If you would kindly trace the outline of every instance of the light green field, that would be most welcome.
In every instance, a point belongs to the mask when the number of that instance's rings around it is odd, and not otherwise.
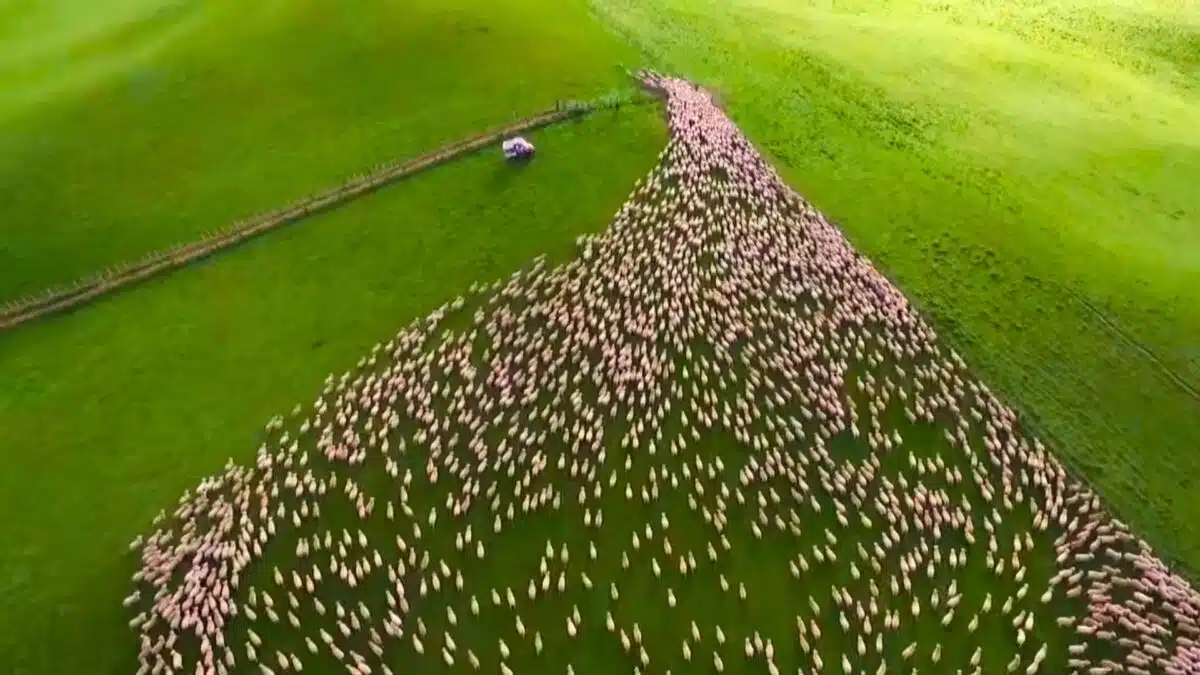
[[[595,1],[598,10],[666,72],[683,72],[724,92],[727,109],[751,139],[776,160],[788,181],[845,229],[857,247],[898,283],[968,355],[987,381],[999,388],[1116,507],[1166,550],[1200,568],[1200,454],[1200,403],[1194,393],[1200,379],[1200,190],[1200,8],[1185,2],[1117,3],[1034,2],[1021,0],[970,3],[744,0],[726,4],[705,0]],[[1109,322],[1150,351],[1161,366],[1111,328]]]

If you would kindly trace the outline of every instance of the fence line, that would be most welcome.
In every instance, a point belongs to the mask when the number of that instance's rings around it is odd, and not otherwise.
[[[434,166],[493,145],[506,137],[583,116],[599,108],[610,107],[610,102],[604,101],[599,103],[577,102],[559,102],[551,109],[508,125],[451,143],[433,152],[402,162],[383,165],[367,173],[357,175],[337,186],[312,196],[303,198],[283,208],[238,221],[220,231],[205,235],[199,240],[150,254],[139,262],[123,265],[75,283],[66,288],[54,289],[10,303],[0,311],[0,332],[52,314],[75,309],[101,296],[121,290],[160,274],[176,270],[277,228],[331,208],[375,190],[387,184]]]

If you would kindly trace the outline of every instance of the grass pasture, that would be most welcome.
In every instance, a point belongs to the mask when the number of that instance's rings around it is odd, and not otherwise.
[[[253,3],[170,0],[124,0],[102,6],[71,0],[6,3],[0,10],[0,82],[0,200],[5,216],[0,224],[0,299],[10,299],[82,277],[328,187],[375,164],[419,155],[461,138],[546,109],[557,99],[592,98],[629,83],[618,66],[633,53],[594,25],[582,4],[518,0],[499,6],[477,0],[451,2],[386,0],[359,7],[323,0]]]
[[[1163,673],[1187,673],[1181,633],[1200,630],[1182,611],[1200,615],[1200,596],[1193,591],[1158,600],[1132,591],[1161,592],[1149,584],[1156,564],[1123,525],[1095,512],[1100,506],[937,341],[873,268],[812,212],[772,184],[749,147],[722,126],[684,128],[605,233],[585,241],[578,258],[560,267],[536,266],[462,298],[376,347],[340,378],[330,374],[319,397],[272,421],[254,462],[228,466],[163,516],[139,547],[144,565],[127,600],[147,653],[192,666],[206,647],[234,672],[333,671],[394,673],[553,672],[588,675],[617,672],[782,673],[832,672],[1081,673],[1108,660],[1138,662],[1122,639],[1138,637],[1130,619],[1160,610]],[[194,598],[227,595],[240,609],[215,643],[187,632],[174,641],[162,619]],[[671,84],[672,112],[689,121],[721,116],[709,100],[681,81]],[[1104,594],[1131,609],[1108,638],[1091,626]]]
[[[1193,4],[1165,0],[1147,3],[1017,0],[965,3],[835,0],[741,0],[727,4],[705,0],[595,0],[598,12],[664,72],[680,72],[722,92],[731,116],[799,191],[840,224],[860,250],[886,271],[999,390],[1143,533],[1195,569],[1200,568],[1200,492],[1194,478],[1200,470],[1200,403],[1163,372],[1163,365],[1194,390],[1200,381],[1200,305],[1193,290],[1200,282],[1200,180],[1200,13]]]
[[[328,185],[371,164],[410,155],[545,107],[552,99],[593,97],[627,84],[618,66],[645,60],[716,87],[724,105],[794,187],[842,225],[856,246],[897,281],[984,379],[1160,549],[1200,568],[1200,404],[1161,372],[1200,383],[1200,277],[1195,9],[1165,0],[1139,4],[1082,5],[1021,0],[968,4],[778,0],[593,0],[592,8],[618,35],[607,34],[581,2],[382,1],[356,8],[326,0],[225,3],[120,1],[98,13],[78,0],[0,7],[0,300],[100,269]],[[578,233],[600,229],[666,141],[651,106],[540,131],[538,160],[517,173],[492,156],[469,157],[105,302],[0,337],[0,673],[133,673],[134,645],[120,602],[133,566],[124,544],[230,455],[243,462],[264,421],[312,398],[326,373],[343,371],[406,323],[474,284],[504,277],[540,253],[563,260]],[[676,551],[691,550],[702,564],[688,583],[678,580],[680,611],[726,622],[729,673],[764,672],[763,662],[744,660],[738,650],[755,629],[774,637],[780,664],[801,658],[791,636],[806,593],[823,607],[809,618],[836,626],[835,584],[865,599],[865,584],[841,568],[819,568],[806,584],[788,574],[787,558],[827,544],[849,562],[862,529],[802,506],[804,535],[750,533],[749,518],[792,516],[725,497],[730,554],[710,568],[702,551],[710,536],[684,491],[667,490],[682,466],[662,455],[655,479],[638,454],[608,445],[614,468],[636,489],[659,487],[669,496],[658,507],[606,494],[606,525],[590,535],[602,552],[591,568],[577,565],[587,556],[580,509],[541,512],[506,533],[488,565],[429,534],[432,552],[469,572],[473,586],[416,612],[435,635],[447,626],[446,606],[457,608],[462,646],[492,650],[508,611],[490,606],[487,589],[537,578],[546,541],[568,545],[578,570],[621,581],[621,600],[573,587],[527,616],[546,637],[542,655],[507,631],[517,674],[572,663],[579,675],[635,666],[615,641],[570,641],[560,631],[571,604],[583,612],[584,630],[601,631],[606,610],[628,630],[633,620],[656,646],[652,669],[688,670],[648,547],[620,570],[631,524],[671,518]],[[999,602],[1022,584],[990,573],[976,550],[958,577],[964,608],[949,634],[930,608],[890,638],[886,656],[854,658],[862,669],[900,665],[897,650],[919,641],[920,672],[968,666],[968,644],[983,646],[987,674],[1000,673],[1018,651],[1011,617],[991,614],[969,641],[957,630],[992,592]],[[885,414],[889,426],[910,440],[883,475],[918,472],[915,462],[944,458],[965,473],[973,465],[946,445],[937,429]],[[1081,604],[1057,597],[1049,606],[1027,599],[1033,646],[1052,648],[1042,672],[1064,672],[1070,633],[1053,621]],[[711,499],[739,477],[711,463],[733,467],[746,449],[714,431],[692,444]],[[1043,587],[1053,572],[1050,540],[1030,530],[1023,514],[1005,521],[996,537],[1006,559],[1013,534],[1031,532],[1036,552],[1027,555],[1028,584]],[[983,504],[924,464],[918,473],[928,489]],[[829,672],[855,644],[835,630],[819,646]],[[349,472],[371,495],[390,495],[379,479],[378,464]],[[746,582],[750,605],[715,587],[716,573]],[[420,482],[411,505],[423,515],[445,495]],[[306,646],[282,624],[261,632],[278,645]],[[330,499],[333,527],[351,527],[353,513]],[[839,459],[867,455],[864,444],[838,439]],[[267,565],[247,576],[260,589],[273,583]],[[427,673],[440,670],[439,643],[430,641]],[[485,605],[477,624],[466,605],[474,592]],[[270,560],[291,565],[283,539]],[[924,595],[947,579],[916,581]]]

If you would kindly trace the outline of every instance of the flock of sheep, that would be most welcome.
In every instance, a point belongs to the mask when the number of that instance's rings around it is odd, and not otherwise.
[[[139,637],[141,673],[319,672],[658,673],[677,672],[870,673],[1200,673],[1200,597],[1018,425],[1016,416],[946,348],[891,284],[812,208],[788,189],[704,91],[684,81],[645,73],[645,84],[665,95],[672,134],[658,165],[637,187],[605,233],[581,239],[578,259],[555,269],[541,263],[453,301],[374,349],[353,372],[330,380],[313,404],[271,422],[255,462],[204,480],[133,545],[142,562],[127,601]]]

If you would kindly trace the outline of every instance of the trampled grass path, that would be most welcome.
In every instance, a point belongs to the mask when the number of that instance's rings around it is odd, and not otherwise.
[[[0,331],[8,330],[53,314],[76,309],[100,297],[125,289],[158,275],[174,271],[288,224],[341,205],[386,185],[424,170],[493,145],[508,136],[533,130],[571,119],[577,119],[595,110],[597,105],[575,103],[550,109],[507,125],[448,144],[432,152],[398,163],[384,165],[365,174],[359,174],[333,188],[299,200],[281,209],[248,218],[198,240],[148,255],[143,261],[128,264],[80,281],[64,289],[52,289],[36,296],[16,301],[0,310]]]

